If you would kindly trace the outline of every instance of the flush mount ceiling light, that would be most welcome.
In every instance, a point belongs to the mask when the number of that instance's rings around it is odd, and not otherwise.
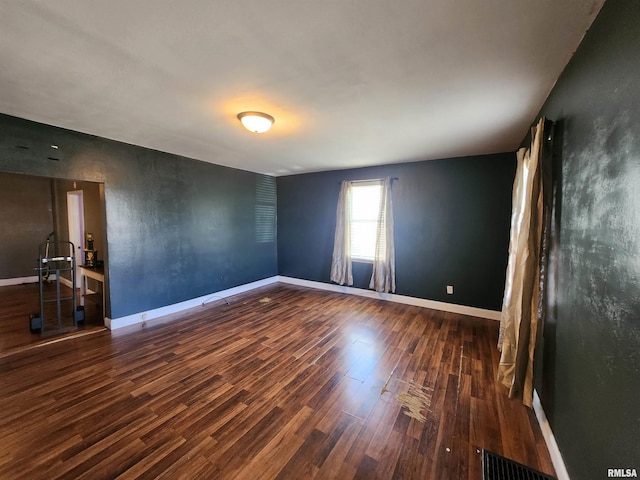
[[[250,111],[242,112],[237,115],[238,118],[246,129],[255,133],[263,133],[269,130],[274,122],[275,121],[273,117],[265,113]]]

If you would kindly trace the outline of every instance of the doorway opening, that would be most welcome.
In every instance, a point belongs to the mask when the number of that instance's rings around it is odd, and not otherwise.
[[[4,208],[0,211],[0,253],[0,299],[8,300],[0,302],[0,355],[8,351],[41,343],[45,340],[40,334],[31,332],[29,318],[40,311],[39,280],[37,269],[39,245],[52,238],[60,242],[72,242],[77,266],[76,287],[77,305],[84,305],[85,321],[78,324],[76,331],[70,332],[67,323],[72,324],[72,317],[58,333],[51,327],[45,329],[48,338],[53,334],[76,335],[85,331],[104,329],[104,319],[109,313],[108,297],[108,257],[104,184],[100,183],[49,178],[19,174],[0,173],[0,200]],[[70,271],[60,272],[60,280],[63,298],[72,295],[72,276]],[[46,279],[44,290],[49,295],[56,295],[55,274]],[[45,311],[45,321],[53,315]]]

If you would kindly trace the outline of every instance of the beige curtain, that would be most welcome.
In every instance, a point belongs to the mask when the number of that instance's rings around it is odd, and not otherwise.
[[[379,292],[395,292],[395,260],[393,211],[391,189],[391,179],[387,177],[381,181],[381,192],[379,214],[377,225],[376,245],[372,276],[369,287]]]
[[[544,129],[544,119],[541,119],[536,127],[532,129],[532,143],[530,149],[521,148],[517,153],[517,169],[514,184],[509,255],[498,345],[501,355],[498,371],[498,380],[509,388],[509,397],[520,399],[527,405],[531,407],[533,398],[533,367],[535,348],[541,326],[541,316],[540,301],[542,292],[540,274],[544,212],[542,167],[541,160]]]
[[[353,285],[352,267],[352,263],[350,254],[351,250],[351,233],[350,229],[351,221],[351,182],[343,181],[341,185],[336,212],[336,227],[334,239],[334,248],[332,258],[331,273],[330,280],[341,285]]]

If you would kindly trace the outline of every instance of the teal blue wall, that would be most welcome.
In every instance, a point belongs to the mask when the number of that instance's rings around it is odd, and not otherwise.
[[[544,360],[545,379],[538,386],[557,441],[572,479],[606,479],[608,468],[635,468],[640,471],[640,59],[640,3],[634,0],[608,0],[547,100],[541,114],[556,122],[554,163],[558,187],[555,229],[552,241],[552,288],[547,306],[550,333],[545,331]]]
[[[134,146],[0,114],[0,172],[21,173],[49,177],[105,183],[106,223],[108,246],[108,274],[110,286],[110,306],[106,314],[113,318],[157,308],[272,276],[277,274],[275,218],[276,195],[274,178]]]
[[[512,187],[515,171],[515,154],[501,154],[439,160],[278,177],[278,261],[280,274],[302,279],[329,283],[338,195],[341,181],[386,177],[395,177],[392,188],[395,218],[396,274],[397,294],[493,310],[501,310],[508,250]],[[368,288],[372,268],[370,264],[354,262],[354,287]],[[454,285],[454,295],[446,295],[446,285]]]

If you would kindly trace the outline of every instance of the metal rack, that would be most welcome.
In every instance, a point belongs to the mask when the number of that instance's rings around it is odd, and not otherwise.
[[[39,313],[30,316],[30,330],[34,333],[44,334],[45,328],[45,304],[55,302],[57,317],[57,330],[62,330],[62,301],[72,300],[72,307],[71,316],[73,320],[73,326],[77,327],[78,322],[84,321],[84,307],[77,305],[76,292],[76,270],[75,247],[71,241],[52,241],[48,240],[39,245],[39,254],[37,267],[39,282],[39,293],[40,309]],[[71,271],[72,294],[68,297],[61,297],[61,291],[60,287],[61,273]],[[55,274],[56,296],[51,299],[44,299],[44,283],[48,277]]]

